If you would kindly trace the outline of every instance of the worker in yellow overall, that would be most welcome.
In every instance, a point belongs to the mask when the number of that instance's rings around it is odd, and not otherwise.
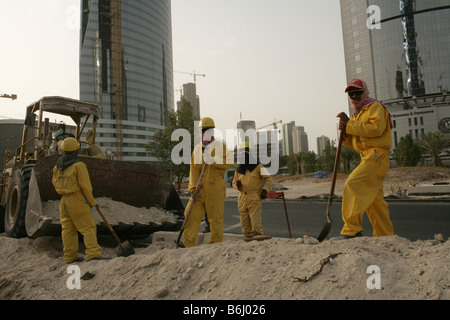
[[[205,216],[205,212],[210,225],[211,233],[209,243],[215,243],[222,242],[223,238],[223,223],[224,205],[226,194],[226,188],[224,179],[224,175],[227,169],[233,166],[233,158],[231,154],[224,143],[215,139],[214,134],[215,122],[210,118],[207,117],[200,120],[199,128],[201,131],[202,142],[195,147],[191,156],[191,162],[188,189],[190,193],[194,193],[204,165],[206,165],[204,176],[200,188],[200,192],[194,204],[192,197],[186,207],[185,214],[186,215],[190,206],[192,207],[189,217],[186,222],[185,228],[183,234],[184,239],[183,244],[184,247],[192,247],[197,245],[198,232],[202,220]]]
[[[252,237],[264,234],[261,220],[262,204],[262,200],[267,197],[268,192],[272,190],[272,177],[266,168],[262,164],[258,163],[256,158],[251,155],[251,149],[249,143],[245,142],[239,148],[240,158],[243,162],[237,167],[232,184],[234,188],[240,191],[238,199],[238,210],[240,214],[240,221],[243,234],[248,237]]]
[[[79,142],[74,138],[66,138],[63,142],[63,155],[58,160],[57,164],[54,168],[52,182],[58,194],[62,195],[60,206],[60,216],[62,231],[62,237],[64,258],[67,263],[83,260],[78,254],[78,231],[83,235],[85,247],[85,253],[88,260],[97,259],[101,258],[101,248],[97,241],[97,232],[91,209],[97,206],[93,196],[91,183],[86,165],[78,159]]]
[[[382,103],[369,97],[368,85],[361,79],[354,79],[348,85],[345,91],[349,96],[351,106],[355,113],[349,118],[344,112],[337,115],[340,119],[339,128],[345,132],[344,145],[357,151],[361,157],[361,164],[349,175],[344,187],[342,205],[342,215],[345,224],[341,232],[342,238],[349,238],[362,236],[363,227],[361,227],[363,215],[366,211],[373,228],[373,237],[392,235],[395,233],[389,215],[388,205],[384,199],[383,182],[390,165],[389,160],[389,151],[392,145],[392,139],[391,130],[392,126],[389,112]]]

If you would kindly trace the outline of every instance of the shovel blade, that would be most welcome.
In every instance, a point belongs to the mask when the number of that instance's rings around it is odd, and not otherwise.
[[[127,241],[125,241],[118,246],[115,251],[116,251],[117,256],[122,257],[127,257],[131,255],[135,254],[135,252],[133,248],[129,242]]]
[[[321,242],[326,238],[330,231],[332,226],[332,222],[330,221],[328,221],[324,226],[321,232],[318,237],[318,241]]]

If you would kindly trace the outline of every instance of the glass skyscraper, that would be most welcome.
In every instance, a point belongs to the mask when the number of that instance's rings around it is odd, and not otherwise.
[[[173,110],[174,101],[171,10],[171,0],[81,0],[80,100],[98,103],[101,107],[101,117],[97,131],[96,142],[106,151],[112,151],[121,160],[143,162],[153,162],[157,160],[148,156],[144,146],[153,139],[154,133],[165,128],[167,112]]]
[[[395,147],[402,136],[409,134],[415,139],[420,137],[422,133],[439,130],[450,134],[450,99],[447,94],[450,89],[450,0],[341,0],[341,10],[347,78],[348,82],[354,78],[362,78],[367,82],[371,96],[383,102],[392,114],[394,122],[393,137],[393,147]]]

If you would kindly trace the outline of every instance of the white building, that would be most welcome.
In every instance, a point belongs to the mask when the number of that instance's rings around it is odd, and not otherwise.
[[[327,144],[330,140],[329,138],[323,135],[317,138],[317,146],[318,156],[321,156]]]
[[[292,130],[292,138],[293,152],[294,154],[303,153],[307,153],[309,150],[308,141],[308,137],[303,126],[294,126]]]

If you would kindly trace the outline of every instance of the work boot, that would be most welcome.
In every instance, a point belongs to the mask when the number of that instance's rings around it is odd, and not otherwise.
[[[347,235],[341,235],[338,237],[334,237],[329,240],[331,241],[338,240],[342,240],[351,239],[359,237],[363,237],[363,236],[362,232],[359,232],[353,236]]]
[[[363,237],[363,236],[362,232],[359,232],[353,236],[345,236],[347,240],[348,239],[359,237]]]
[[[260,234],[254,231],[252,231],[243,235],[247,236],[245,237],[252,237],[260,235]]]
[[[83,257],[79,256],[79,257],[72,261],[68,262],[65,263],[70,264],[78,262],[82,262],[84,260]]]

